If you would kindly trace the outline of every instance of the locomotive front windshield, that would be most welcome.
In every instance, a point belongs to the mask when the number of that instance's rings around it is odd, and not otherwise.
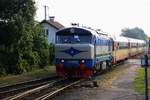
[[[81,43],[82,44],[87,43],[91,43],[91,35],[80,35],[76,34],[72,34],[70,35],[57,35],[56,38],[56,43],[66,43],[70,44],[68,43],[75,44]]]

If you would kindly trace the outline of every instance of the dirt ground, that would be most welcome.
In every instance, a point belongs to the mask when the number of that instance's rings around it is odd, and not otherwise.
[[[133,83],[135,76],[135,72],[136,68],[140,67],[139,64],[140,64],[139,60],[128,60],[128,61],[124,63],[126,64],[120,65],[116,68],[117,70],[118,71],[113,70],[113,71],[103,75],[99,76],[94,79],[95,82],[96,80],[99,86],[100,87],[93,87],[91,83],[93,82],[89,81],[88,81],[81,85],[75,89],[70,90],[66,91],[63,95],[58,96],[53,100],[144,100],[144,96],[139,94],[138,93],[134,91],[133,87]],[[87,86],[84,85],[86,84]]]

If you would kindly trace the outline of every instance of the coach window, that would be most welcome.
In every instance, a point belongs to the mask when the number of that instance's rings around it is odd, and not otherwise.
[[[119,49],[119,41],[117,45],[118,48],[116,49]]]

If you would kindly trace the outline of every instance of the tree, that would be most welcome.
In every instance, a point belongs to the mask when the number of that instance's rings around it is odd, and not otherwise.
[[[122,34],[120,35],[124,36],[137,39],[146,40],[148,37],[143,30],[137,27],[132,29],[126,28],[122,29]]]
[[[10,73],[20,73],[25,72],[31,70],[33,66],[38,66],[42,65],[42,66],[46,65],[49,57],[48,53],[46,56],[46,54],[48,51],[48,43],[42,30],[41,26],[35,23],[34,18],[35,12],[36,10],[34,4],[36,3],[32,0],[0,0],[0,69],[6,70],[3,72]],[[44,55],[44,59],[43,57]]]

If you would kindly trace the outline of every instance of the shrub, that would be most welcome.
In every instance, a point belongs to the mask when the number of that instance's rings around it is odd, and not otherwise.
[[[20,59],[18,62],[16,67],[17,67],[16,73],[19,74],[25,72],[27,72],[29,69],[29,65],[27,61],[23,59]]]

